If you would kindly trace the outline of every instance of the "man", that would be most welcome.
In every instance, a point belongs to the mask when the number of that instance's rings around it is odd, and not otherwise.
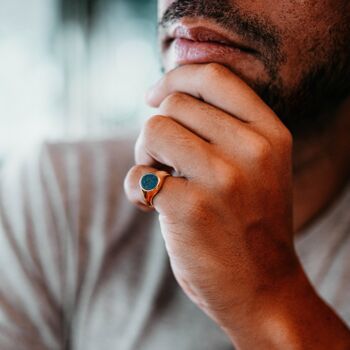
[[[40,155],[37,166],[24,166],[21,172],[8,170],[3,176],[1,194],[1,294],[0,345],[1,349],[247,349],[350,349],[350,266],[348,260],[350,252],[350,161],[350,52],[348,42],[350,31],[350,1],[303,1],[159,0],[160,36],[165,77],[148,92],[147,101],[158,110],[145,124],[135,144],[127,138],[94,143],[47,145]]]

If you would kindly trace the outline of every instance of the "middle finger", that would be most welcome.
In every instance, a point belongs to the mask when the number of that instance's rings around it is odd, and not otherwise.
[[[179,176],[190,178],[205,179],[208,169],[212,168],[213,156],[213,151],[210,146],[210,144],[171,118],[166,116],[156,115],[147,120],[135,145],[135,158],[136,164],[142,165],[153,166],[160,164],[173,168]]]

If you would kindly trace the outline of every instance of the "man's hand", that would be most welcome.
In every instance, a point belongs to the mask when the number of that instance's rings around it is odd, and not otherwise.
[[[296,256],[293,243],[292,176],[292,138],[289,132],[269,107],[243,82],[226,68],[217,64],[181,66],[166,75],[148,94],[148,103],[158,108],[158,114],[147,121],[137,141],[135,151],[136,166],[131,169],[125,181],[125,189],[129,199],[140,207],[145,208],[142,194],[138,186],[138,181],[143,174],[161,168],[173,169],[174,176],[167,178],[161,191],[154,199],[154,206],[158,213],[162,231],[173,271],[179,284],[191,299],[226,331],[236,344],[245,347],[255,344],[255,337],[261,346],[265,340],[265,326],[276,321],[268,314],[274,311],[276,302],[284,302],[292,293],[293,288],[303,294],[312,293]]]

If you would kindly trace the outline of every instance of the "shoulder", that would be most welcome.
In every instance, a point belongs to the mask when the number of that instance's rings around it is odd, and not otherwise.
[[[105,231],[111,230],[116,221],[127,212],[134,213],[135,209],[126,199],[123,188],[124,179],[128,171],[134,164],[134,145],[137,137],[134,133],[112,138],[74,142],[66,142],[46,143],[44,147],[42,165],[47,171],[46,177],[47,187],[51,187],[51,192],[60,194],[61,198],[55,201],[63,203],[73,229],[81,232],[87,230],[98,222],[106,222]]]
[[[109,245],[118,243],[126,234],[131,232],[132,225],[136,220],[144,222],[146,218],[144,214],[128,201],[124,192],[123,185],[125,176],[134,162],[133,147],[136,136],[132,134],[127,136],[106,139],[72,142],[46,142],[23,156],[15,157],[3,167],[0,176],[0,243],[0,260],[11,255],[12,262],[31,261],[34,269],[44,272],[50,290],[58,294],[68,271],[76,271],[77,275],[71,278],[79,284],[93,255],[105,256]],[[72,265],[69,268],[62,270],[68,263]],[[2,272],[0,267],[0,277]]]
[[[123,175],[134,162],[134,145],[136,141],[136,135],[132,133],[122,136],[120,135],[113,138],[109,138],[93,140],[89,140],[70,142],[65,141],[51,142],[46,142],[42,147],[41,153],[42,163],[47,166],[52,166],[58,176],[63,176],[62,171],[72,175],[77,171],[83,174],[84,171],[92,172],[96,175],[107,170],[117,172],[113,175]]]
[[[123,184],[125,176],[134,163],[134,144],[138,135],[133,132],[128,134],[103,139],[71,142],[65,141],[45,142],[24,155],[14,157],[11,161],[4,165],[0,175],[0,210],[2,221],[5,220],[18,234],[25,234],[28,230],[22,230],[30,224],[35,232],[41,235],[52,230],[53,225],[58,234],[77,236],[87,236],[93,228],[99,228],[107,234],[122,225],[122,221],[138,214],[134,207],[126,199],[123,188]],[[40,226],[36,223],[43,221]]]
[[[59,179],[68,175],[73,175],[75,171],[79,171],[88,170],[96,172],[104,171],[101,167],[95,168],[94,165],[100,165],[104,162],[114,167],[113,170],[117,170],[117,174],[122,174],[134,163],[134,146],[137,136],[135,132],[130,133],[113,137],[98,139],[72,141],[62,140],[43,142],[17,154],[13,154],[5,163],[2,167],[0,174],[2,182],[9,180],[14,180],[14,176],[19,177],[28,176],[40,173],[43,179],[49,173],[49,169],[54,172],[55,176]]]
[[[144,243],[144,235],[140,235],[149,219],[126,199],[123,189],[123,183],[125,175],[134,162],[133,151],[136,138],[134,134],[120,137],[98,140],[71,142],[47,142],[20,156],[16,156],[4,165],[0,175],[0,348],[3,348],[2,338],[14,343],[13,348],[25,349],[28,343],[37,348],[58,348],[62,340],[62,314],[67,304],[72,305],[78,300],[80,291],[95,288],[93,281],[97,284],[102,277],[98,275],[98,271],[106,271],[100,266],[110,266],[111,255],[115,259],[119,250],[124,252],[127,247],[121,243],[125,237],[137,242],[142,238]],[[28,329],[36,329],[37,333],[23,331],[23,324],[28,325]],[[130,244],[133,258],[139,252]],[[53,321],[48,326],[47,322],[48,318]]]

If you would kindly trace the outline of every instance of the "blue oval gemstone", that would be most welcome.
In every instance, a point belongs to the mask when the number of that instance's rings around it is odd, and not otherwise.
[[[142,189],[149,191],[153,190],[157,187],[158,183],[158,178],[156,175],[152,174],[147,174],[142,177],[141,182]]]

